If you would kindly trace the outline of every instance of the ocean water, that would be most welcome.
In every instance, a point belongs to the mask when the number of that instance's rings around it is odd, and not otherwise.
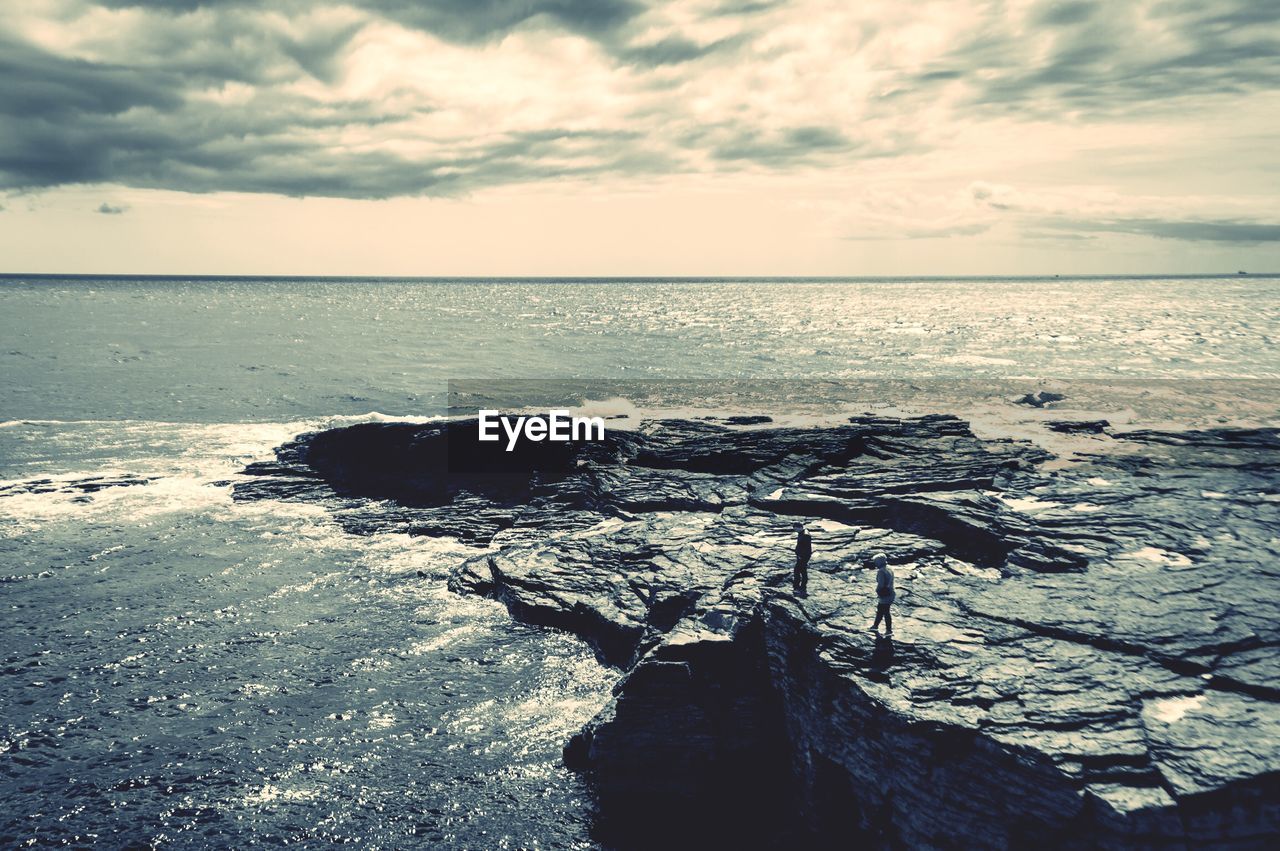
[[[194,847],[340,843],[391,849],[415,842],[447,848],[592,847],[590,789],[560,765],[560,746],[603,705],[617,676],[571,636],[514,623],[498,603],[449,594],[443,579],[451,566],[477,552],[454,542],[390,535],[354,538],[337,530],[323,505],[231,501],[231,485],[242,468],[299,432],[377,417],[427,417],[445,413],[448,378],[892,379],[914,388],[934,379],[975,379],[1031,388],[1048,379],[1173,379],[1161,398],[1187,401],[1193,388],[1221,387],[1216,411],[1233,407],[1234,378],[1280,378],[1280,280],[1259,278],[809,282],[417,282],[413,281],[10,279],[0,280],[0,766],[0,846]]]
[[[1280,278],[942,281],[557,283],[267,280],[0,279],[0,351],[5,419],[96,419],[204,422],[288,422],[311,417],[366,414],[410,415],[442,412],[446,380],[466,378],[987,378],[1017,376],[1072,378],[1274,378],[1280,376]]]
[[[0,430],[4,470],[0,496],[0,604],[5,622],[0,648],[0,846],[190,847],[351,843],[369,847],[589,847],[590,802],[581,780],[559,765],[560,746],[600,707],[615,677],[571,636],[514,624],[498,602],[455,596],[445,589],[446,568],[476,551],[449,542],[390,535],[360,539],[337,530],[322,506],[232,502],[228,479],[288,435],[325,423],[193,425],[138,422],[7,425]],[[125,473],[151,481],[87,493],[72,486],[89,477]]]

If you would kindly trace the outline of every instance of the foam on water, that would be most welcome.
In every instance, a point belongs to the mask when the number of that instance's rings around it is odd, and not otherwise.
[[[579,640],[514,623],[498,602],[454,596],[443,584],[451,565],[483,551],[454,542],[390,534],[356,538],[341,531],[322,504],[232,501],[230,482],[247,462],[269,457],[274,445],[334,419],[271,424],[77,423],[12,426],[5,433],[40,438],[6,443],[7,486],[40,481],[47,491],[0,493],[0,554],[9,568],[0,586],[8,621],[0,649],[0,790],[9,806],[0,820],[0,845],[90,837],[108,845],[160,843],[181,847],[275,841],[358,842],[367,847],[401,847],[414,841],[459,848],[492,844],[586,846],[590,807],[582,781],[560,766],[560,746],[606,699],[614,677]],[[151,479],[84,494],[72,486],[106,471]],[[364,415],[339,422],[378,420]]]

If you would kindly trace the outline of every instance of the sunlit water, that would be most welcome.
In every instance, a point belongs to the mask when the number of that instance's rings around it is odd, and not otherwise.
[[[340,533],[319,506],[232,502],[225,479],[295,429],[275,427],[86,424],[0,428],[0,450],[7,482],[52,479],[53,485],[115,470],[157,478],[145,486],[0,497],[0,591],[5,623],[0,655],[0,845],[68,843],[248,846],[309,840],[398,849],[415,840],[447,847],[560,847],[588,843],[589,802],[581,781],[558,764],[562,743],[598,709],[613,678],[576,639],[514,624],[498,603],[449,594],[442,572],[472,551],[450,543],[388,535],[367,539]]]
[[[1280,279],[1224,279],[810,283],[474,283],[271,281],[0,280],[0,357],[5,418],[284,422],[304,418],[378,411],[399,416],[440,410],[446,379],[508,377],[682,378],[910,377],[1280,377]]]
[[[366,847],[567,847],[590,844],[591,803],[584,783],[560,765],[560,746],[603,704],[616,677],[573,637],[515,624],[498,603],[449,594],[444,572],[474,551],[448,541],[342,534],[322,506],[232,501],[230,483],[245,465],[300,431],[357,420],[371,411],[418,416],[441,413],[445,379],[487,377],[1263,377],[1280,377],[1280,305],[1274,280],[1139,281],[525,284],[275,281],[0,280],[0,728],[0,847],[36,844],[175,846],[351,842]],[[140,476],[134,485],[89,491],[72,486],[92,476]]]

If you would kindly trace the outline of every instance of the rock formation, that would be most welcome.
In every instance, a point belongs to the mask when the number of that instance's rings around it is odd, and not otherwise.
[[[1280,835],[1280,437],[1275,429],[1116,433],[1091,424],[1071,431],[1085,448],[1071,463],[1047,465],[1048,453],[1026,442],[979,440],[958,418],[935,416],[917,419],[857,418],[832,428],[743,428],[703,421],[653,421],[595,444],[525,444],[515,459],[476,454],[475,423],[367,424],[302,436],[236,486],[237,498],[324,499],[351,532],[390,530],[453,536],[488,548],[455,570],[452,588],[502,599],[517,618],[576,632],[626,673],[606,708],[565,748],[568,763],[592,774],[607,835],[616,844],[722,839],[751,844],[943,848],[1264,847]],[[886,551],[898,575],[894,641],[871,632],[873,574],[862,562],[874,550]],[[807,518],[816,544],[807,595],[791,591],[792,520]]]

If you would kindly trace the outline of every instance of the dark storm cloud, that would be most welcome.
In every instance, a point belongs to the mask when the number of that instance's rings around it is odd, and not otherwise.
[[[307,98],[270,89],[257,90],[246,102],[230,108],[190,99],[191,76],[168,70],[131,68],[63,58],[34,47],[9,40],[0,42],[0,73],[22,85],[0,87],[0,120],[6,129],[0,136],[0,189],[29,189],[76,183],[113,182],[141,186],[209,191],[219,189],[266,191],[279,184],[292,186],[298,194],[307,194],[303,180],[284,180],[267,173],[268,164],[299,171],[314,147],[303,131],[374,126],[406,117],[378,104],[364,101],[314,103]],[[362,157],[351,155],[335,158],[347,166],[359,167]],[[432,183],[426,177],[410,182],[421,191]],[[314,164],[322,176],[329,167],[322,156]]]
[[[1172,240],[1254,244],[1280,242],[1280,224],[1233,220],[1184,221],[1143,218],[1129,218],[1098,221],[1068,221],[1044,222],[1040,225],[1060,231],[1085,235],[1096,233],[1114,233],[1140,235]]]
[[[136,21],[132,27],[113,33],[110,45],[113,55],[127,56],[130,67],[139,73],[182,75],[187,87],[216,86],[230,81],[263,84],[287,82],[303,73],[323,82],[331,82],[341,55],[363,24],[350,22],[309,25],[304,32],[294,34],[263,26],[251,14],[233,9],[238,3],[224,2],[212,13],[196,17],[173,13],[147,16]]]
[[[358,4],[404,25],[456,40],[475,41],[488,39],[504,33],[533,18],[543,16],[572,31],[599,36],[613,32],[643,11],[645,6],[632,0],[425,0],[358,0]]]
[[[673,34],[650,44],[631,45],[627,26],[646,9],[646,4],[632,0],[351,0],[350,5],[398,24],[454,43],[471,44],[497,40],[519,27],[536,22],[591,38],[620,63],[651,67],[688,62],[737,45],[741,39],[727,38],[705,45]],[[271,8],[250,0],[98,0],[101,5],[118,8],[142,8],[177,16],[195,11]],[[331,40],[292,45],[292,55],[317,78],[328,79],[330,59],[355,30],[345,30],[332,34]],[[767,4],[750,4],[732,14],[749,14],[767,8]],[[230,41],[226,33],[209,33],[211,43],[226,44]],[[293,0],[281,0],[281,6],[303,11],[308,7]]]
[[[540,131],[535,134],[508,134],[498,140],[447,156],[410,159],[379,151],[357,152],[339,150],[319,153],[298,137],[246,137],[226,132],[213,135],[187,124],[144,130],[105,120],[74,133],[38,128],[0,141],[0,180],[7,189],[33,189],[73,183],[116,183],[145,188],[178,189],[191,192],[235,191],[304,197],[317,196],[373,199],[418,194],[451,195],[495,185],[623,172],[652,172],[670,164],[656,154],[644,155],[610,140],[594,140],[585,156],[577,134]]]
[[[1022,29],[1010,22],[1016,19],[999,8],[979,30],[915,80],[922,88],[960,78],[973,87],[973,102],[990,108],[1058,115],[1067,109],[1104,116],[1167,106],[1168,102],[1193,96],[1235,94],[1280,86],[1280,4],[1243,0],[1221,0],[1213,3],[1166,0],[1149,5],[1093,2],[1043,2],[1034,7]]]
[[[498,37],[531,20],[541,17],[567,30],[594,36],[604,36],[616,30],[644,11],[645,6],[635,0],[350,0],[350,4],[406,26],[453,41],[478,42]],[[271,8],[271,4],[252,0],[99,0],[99,5],[117,8],[144,8],[164,13],[181,14],[204,9]],[[306,6],[285,0],[283,5],[301,9]]]
[[[65,17],[13,32],[53,32],[47,43],[72,44],[63,52],[0,35],[0,190],[31,190],[68,184],[105,183],[200,192],[235,191],[362,198],[459,193],[499,184],[572,177],[764,170],[780,172],[925,151],[924,138],[941,138],[985,109],[960,111],[936,93],[959,91],[986,109],[1105,114],[1179,95],[1237,92],[1280,84],[1274,53],[1280,9],[1275,3],[1161,1],[1152,6],[1096,2],[1039,2],[1024,16],[990,11],[941,61],[897,69],[899,34],[890,23],[830,15],[834,31],[790,3],[756,0],[690,6],[671,0],[376,0],[319,3],[291,0],[83,0],[80,8],[67,0]],[[538,39],[565,33],[587,38],[563,64]],[[873,95],[852,94],[845,57],[872,67]],[[103,17],[80,17],[94,6],[132,11]],[[1160,50],[1149,49],[1138,31],[1159,34]],[[408,36],[408,29],[450,42],[448,47]],[[1169,238],[1215,240],[1173,228]],[[395,65],[380,61],[381,50],[391,51]]]
[[[641,45],[631,44],[629,26],[647,7],[636,0],[349,0],[349,5],[411,29],[462,45],[498,40],[519,27],[535,22],[591,38],[619,63],[648,68],[685,63],[739,45],[742,38],[729,37],[704,45],[675,34]],[[270,7],[249,0],[104,0],[96,2],[111,8],[141,8],[176,15],[208,10],[262,9]],[[288,54],[317,78],[329,79],[333,57],[355,32],[355,27],[334,32],[328,39],[287,45]],[[214,45],[245,44],[262,33],[208,32],[206,41]],[[253,56],[238,56],[239,64],[217,69],[234,79],[234,68],[254,67]],[[203,26],[226,29],[237,17],[213,17]],[[308,5],[297,0],[282,0],[282,5],[294,10],[306,10]],[[736,14],[760,12],[766,5],[750,4]]]
[[[96,5],[108,8],[120,9],[125,8],[144,8],[173,13],[187,13],[207,8],[228,7],[239,7],[257,5],[256,0],[97,0]]]
[[[447,194],[481,186],[644,166],[620,153],[620,135],[546,130],[522,134],[508,134],[450,156],[410,160],[375,151],[319,150],[306,132],[355,127],[364,128],[406,117],[366,101],[315,104],[300,96],[265,91],[235,109],[186,104],[183,97],[184,78],[171,73],[150,73],[60,58],[31,47],[7,42],[0,46],[0,69],[22,68],[24,86],[0,88],[0,115],[6,116],[7,131],[0,136],[0,187],[25,190],[71,183],[111,182],[199,192],[220,190],[366,198],[429,192]]]
[[[0,38],[0,150],[0,189],[23,190],[96,182],[191,191],[234,191],[369,198],[422,194],[454,194],[496,184],[608,173],[646,173],[673,166],[669,159],[627,131],[564,131],[557,127],[511,132],[477,127],[478,139],[442,143],[405,136],[431,153],[397,154],[371,146],[351,148],[332,135],[345,130],[359,132],[394,124],[433,110],[419,90],[344,102],[303,96],[293,84],[307,77],[329,84],[342,54],[366,22],[337,16],[334,23],[271,29],[254,16],[262,9],[304,11],[311,6],[287,0],[272,6],[240,0],[100,0],[94,5],[145,10],[149,13],[111,35],[112,54],[130,57],[126,65],[69,58],[13,38]],[[530,21],[591,37],[620,63],[645,68],[683,64],[734,46],[732,37],[704,45],[676,35],[634,46],[621,31],[645,7],[631,0],[355,0],[354,6],[394,22],[456,42],[491,41]],[[397,129],[388,129],[377,141],[397,141]],[[230,93],[229,84],[244,84],[239,92]]]
[[[0,38],[0,76],[11,83],[0,87],[0,110],[3,114],[39,120],[51,120],[86,112],[119,113],[135,107],[172,108],[181,103],[181,80],[174,74],[62,58],[21,42]]]
[[[0,187],[27,188],[107,179],[106,158],[110,155],[98,145],[106,137],[137,134],[115,117],[135,112],[172,112],[182,105],[182,84],[175,75],[65,59],[12,40],[0,40],[0,76],[17,83],[0,87],[0,116],[6,131],[0,135]]]

